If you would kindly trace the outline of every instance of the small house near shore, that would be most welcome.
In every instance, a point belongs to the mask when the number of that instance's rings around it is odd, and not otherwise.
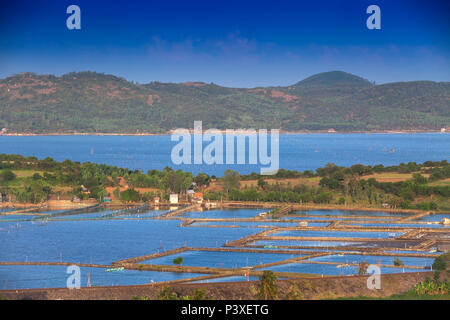
[[[178,204],[179,199],[178,198],[178,194],[170,194],[169,200],[170,204]]]

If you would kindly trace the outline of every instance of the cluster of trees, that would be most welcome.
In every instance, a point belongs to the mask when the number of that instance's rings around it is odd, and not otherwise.
[[[306,170],[302,172],[294,170],[288,170],[280,168],[277,173],[270,178],[297,178],[301,177],[305,178],[316,177],[327,177],[339,180],[345,175],[351,175],[355,174],[361,176],[380,173],[388,173],[392,172],[399,173],[411,173],[420,172],[430,174],[428,181],[434,181],[444,179],[450,177],[450,165],[446,159],[441,161],[427,161],[421,164],[417,164],[416,162],[402,163],[396,166],[385,166],[381,164],[372,166],[370,165],[357,164],[347,167],[338,166],[332,163],[325,164],[325,167],[316,169],[316,173],[311,170]],[[254,172],[253,172],[251,174],[245,175],[241,175],[241,180],[254,180],[267,177]]]
[[[168,167],[161,170],[150,170],[146,173],[136,170],[100,164],[74,162],[70,160],[58,162],[50,158],[40,160],[35,157],[24,157],[20,155],[14,155],[0,154],[0,192],[5,195],[10,194],[14,196],[17,201],[37,203],[47,199],[55,186],[61,186],[71,187],[70,195],[84,199],[88,197],[101,201],[108,194],[105,187],[119,187],[123,179],[129,187],[127,191],[118,192],[117,197],[125,201],[149,200],[156,194],[152,193],[140,194],[135,188],[155,188],[161,191],[157,195],[168,198],[170,193],[184,193],[194,182],[199,186],[208,186],[212,178],[200,172],[195,178],[190,172],[176,171]],[[12,170],[27,170],[38,171],[30,177],[21,178],[21,183],[17,183],[18,179]],[[89,193],[84,192],[83,187],[88,189]],[[64,195],[59,190],[59,194]]]
[[[296,202],[300,203],[304,202],[329,203],[333,198],[332,192],[328,191],[323,188],[311,187],[304,185],[299,185],[292,187],[281,186],[280,184],[270,185],[260,176],[258,178],[258,188],[247,188],[243,190],[239,190],[240,184],[240,176],[238,172],[230,170],[226,170],[222,179],[223,192],[210,192],[205,195],[205,198],[211,200],[220,200],[225,199],[237,201],[253,201],[276,202]]]
[[[318,168],[315,173],[311,171],[302,172],[283,170],[270,178],[321,177],[319,187],[300,185],[295,186],[269,185],[263,176],[255,173],[243,176],[228,169],[223,178],[223,192],[209,192],[205,197],[211,200],[219,200],[224,199],[240,201],[296,202],[301,203],[307,202],[322,203],[329,203],[334,201],[338,204],[354,203],[364,201],[371,205],[381,206],[386,203],[395,208],[415,208],[423,210],[435,210],[439,207],[436,202],[430,201],[416,202],[417,199],[433,196],[450,199],[450,186],[444,185],[428,185],[428,183],[441,179],[450,178],[450,164],[445,160],[434,162],[430,161],[420,164],[414,162],[386,167],[382,165],[368,166],[357,164],[350,167],[342,167],[332,164],[328,164],[322,168]],[[363,176],[384,172],[412,173],[412,179],[398,182],[379,182],[375,178],[363,179]],[[244,180],[257,179],[258,188],[251,188],[239,189],[241,179]],[[428,179],[422,174],[429,174]]]
[[[450,198],[450,186],[431,186],[426,183],[450,177],[450,164],[446,161],[439,162],[427,162],[422,165],[418,165],[414,163],[404,164],[394,167],[390,167],[385,171],[380,171],[383,166],[377,166],[373,167],[360,165],[355,165],[349,168],[344,168],[328,164],[325,168],[317,170],[318,174],[323,177],[320,181],[320,186],[325,187],[331,190],[338,191],[345,196],[349,196],[353,199],[359,200],[366,199],[371,203],[380,203],[385,202],[394,207],[409,208],[414,208],[410,203],[419,197],[426,197],[434,195],[446,198]],[[394,168],[400,173],[408,173],[415,172],[410,180],[395,182],[379,182],[375,178],[363,179],[359,179],[360,176],[374,173],[387,172],[394,172]],[[433,202],[422,202],[416,204],[414,207],[425,210],[432,210],[437,209],[437,204]],[[430,177],[426,178],[420,172],[430,173]]]
[[[446,160],[434,162],[430,161],[419,164],[412,162],[395,166],[384,167],[383,165],[367,166],[359,164],[348,167],[341,167],[330,163],[322,168],[318,168],[316,172],[308,171],[301,172],[281,169],[270,179],[277,179],[297,177],[320,177],[319,186],[268,184],[267,177],[254,173],[242,176],[236,171],[226,170],[220,181],[223,190],[219,192],[207,192],[204,197],[211,200],[226,200],[308,203],[334,203],[342,204],[362,202],[377,206],[387,203],[396,208],[418,208],[424,210],[435,210],[439,206],[433,201],[418,201],[418,199],[450,198],[450,186],[443,184],[432,185],[434,181],[450,178],[450,164]],[[58,162],[50,158],[40,159],[18,155],[0,154],[0,192],[4,195],[13,195],[18,201],[36,203],[48,199],[49,195],[56,193],[63,195],[61,191],[53,191],[59,187],[70,187],[70,195],[83,199],[89,197],[95,198],[100,201],[108,194],[105,188],[110,187],[115,188],[114,195],[124,201],[150,200],[156,195],[167,200],[170,193],[184,194],[195,182],[197,187],[207,187],[216,178],[200,172],[196,177],[191,173],[166,167],[161,170],[150,170],[146,173],[139,170],[132,170],[101,164],[76,162],[69,160]],[[398,182],[381,182],[373,178],[363,178],[367,175],[384,172],[412,173],[412,179]],[[241,181],[255,178],[258,182],[256,187],[241,189]],[[30,176],[18,178],[12,170],[29,170],[36,172]],[[139,193],[138,188],[155,188],[154,192]],[[121,192],[119,187],[124,185],[124,181],[129,187]],[[86,193],[85,188],[90,192]]]
[[[273,191],[263,191],[255,189],[248,189],[244,190],[232,189],[227,196],[224,192],[210,192],[205,195],[205,199],[216,200],[226,199],[236,201],[251,201],[274,202],[282,202],[305,203],[310,202],[326,204],[332,201],[333,197],[333,193],[329,191],[325,191],[319,188],[307,188],[305,191],[300,193],[296,190],[290,190],[286,189]]]

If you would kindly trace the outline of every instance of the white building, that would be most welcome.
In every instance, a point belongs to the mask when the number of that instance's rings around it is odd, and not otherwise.
[[[178,194],[170,194],[170,199],[169,197],[170,204],[178,204]]]

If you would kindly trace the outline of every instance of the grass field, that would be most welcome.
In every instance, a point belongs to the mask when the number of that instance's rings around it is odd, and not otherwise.
[[[363,176],[360,178],[366,180],[371,178],[375,178],[377,181],[382,182],[394,182],[405,181],[413,178],[413,173],[403,173],[388,172],[384,173],[379,173]],[[428,178],[429,174],[423,174],[421,175]]]
[[[270,185],[280,184],[281,185],[288,186],[288,185],[292,187],[297,185],[301,185],[303,184],[309,186],[318,186],[321,179],[321,177],[314,177],[310,178],[284,178],[280,179],[270,178],[266,178],[264,181]],[[257,187],[257,180],[244,180],[240,182],[241,188],[242,190],[246,187],[250,188],[251,187]]]
[[[43,175],[44,172],[43,171],[29,170],[12,170],[12,171],[17,177],[18,178],[25,178],[33,176],[35,173],[39,173],[39,174]],[[2,171],[4,170],[0,170],[0,174]]]
[[[441,180],[430,183],[427,185],[434,186],[450,186],[450,178],[442,180]]]

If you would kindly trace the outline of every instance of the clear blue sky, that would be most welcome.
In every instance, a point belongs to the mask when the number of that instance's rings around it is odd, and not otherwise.
[[[173,82],[196,81],[212,82],[222,85],[236,87],[250,87],[272,85],[289,85],[315,73],[334,70],[343,70],[379,83],[416,80],[450,81],[450,1],[424,0],[373,0],[257,1],[214,0],[200,1],[144,0],[140,1],[56,0],[2,0],[0,4],[0,78],[25,71],[60,75],[68,72],[89,70],[117,75],[142,83],[153,81]],[[81,30],[67,30],[66,25],[66,7],[75,3],[81,7]],[[366,7],[376,3],[381,9],[381,30],[367,30],[366,25]]]

